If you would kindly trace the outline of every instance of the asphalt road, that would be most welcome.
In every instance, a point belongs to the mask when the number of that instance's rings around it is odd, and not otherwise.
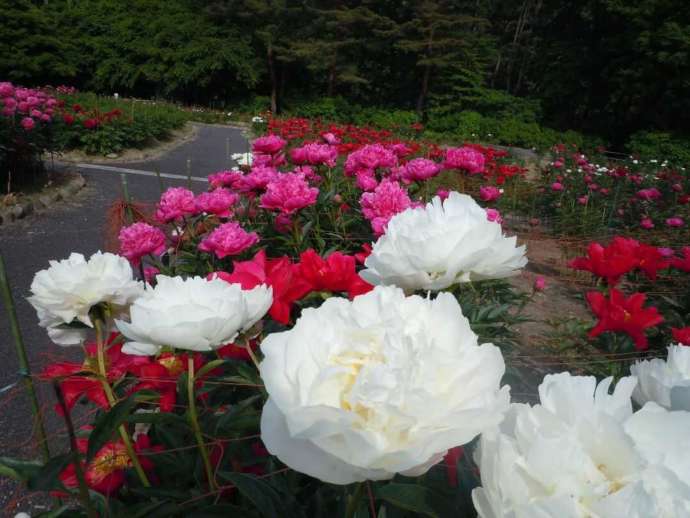
[[[116,167],[144,171],[159,171],[166,174],[186,176],[188,159],[192,177],[203,177],[232,165],[227,154],[247,151],[247,142],[239,129],[221,126],[201,125],[196,139],[184,144],[155,160],[147,162],[119,164],[108,162],[108,169],[80,169],[88,184],[73,200],[59,202],[49,210],[0,227],[0,252],[5,260],[22,332],[29,354],[32,372],[37,374],[47,364],[57,360],[80,360],[82,356],[80,349],[60,347],[51,343],[43,329],[38,327],[35,312],[26,299],[35,272],[48,266],[48,260],[66,258],[73,251],[88,256],[104,247],[107,208],[121,196],[121,172],[110,169]],[[28,459],[40,455],[32,442],[32,424],[28,400],[19,386],[18,364],[10,334],[7,316],[3,308],[0,315],[0,456],[20,456]],[[36,512],[45,503],[44,499],[27,496],[6,480],[0,479],[0,516],[12,516],[19,511]],[[126,173],[130,195],[135,201],[154,203],[161,193],[156,175]],[[53,450],[64,449],[66,442],[62,433],[63,423],[53,415],[54,396],[48,385],[39,382],[39,392],[42,405],[46,411],[47,422]],[[186,186],[186,178],[163,178],[165,186]],[[193,181],[192,187],[197,193],[206,190],[205,182]]]

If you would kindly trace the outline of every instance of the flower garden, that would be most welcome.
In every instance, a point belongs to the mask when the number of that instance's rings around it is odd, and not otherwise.
[[[478,144],[444,145],[424,140],[421,124],[392,131],[302,119],[256,118],[252,152],[236,157],[238,168],[210,173],[207,191],[197,195],[182,186],[166,189],[153,210],[129,210],[115,252],[57,258],[35,275],[29,300],[55,346],[82,348],[84,361],[51,363],[35,380],[55,386],[55,412],[64,419],[69,445],[49,445],[53,455],[42,462],[0,458],[0,472],[55,497],[53,516],[465,517],[680,517],[690,515],[690,303],[687,288],[690,272],[690,181],[683,164],[629,157],[619,161],[562,145],[553,148],[550,160],[536,173],[512,158],[508,151]],[[574,344],[570,350],[531,350],[518,336],[526,308],[552,282],[540,274],[526,291],[513,282],[539,251],[539,239],[559,240],[565,252],[558,269],[590,313],[589,321],[554,324],[545,341]],[[14,141],[36,134],[58,117],[92,120],[52,98],[25,93],[29,115],[18,120],[5,100]],[[561,358],[530,370],[519,358],[548,359]],[[124,114],[99,114],[97,125],[115,124]]]

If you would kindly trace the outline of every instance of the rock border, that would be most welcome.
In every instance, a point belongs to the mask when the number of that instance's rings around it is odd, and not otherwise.
[[[21,197],[16,204],[11,205],[4,207],[0,206],[0,226],[10,223],[23,218],[39,210],[51,207],[52,205],[61,200],[67,199],[76,194],[86,186],[86,179],[81,174],[74,172],[70,172],[71,178],[64,184],[58,187],[52,188],[30,195]]]

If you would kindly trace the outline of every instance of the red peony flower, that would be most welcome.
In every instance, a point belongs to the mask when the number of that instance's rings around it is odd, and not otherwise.
[[[690,327],[684,327],[682,328],[672,328],[672,334],[674,339],[681,344],[690,346]]]
[[[635,269],[639,264],[639,260],[637,254],[637,250],[640,245],[636,240],[616,237],[609,246],[605,247],[598,243],[591,243],[588,248],[587,256],[583,257],[577,257],[568,263],[568,267],[578,270],[588,271],[599,277],[605,278],[610,286],[615,286],[623,275]]]
[[[373,287],[359,276],[355,269],[355,258],[335,251],[325,259],[321,257],[312,249],[308,249],[300,255],[300,269],[302,277],[310,284],[313,291],[347,292],[350,298],[370,291]]]
[[[589,332],[589,336],[593,338],[605,332],[623,332],[627,334],[633,339],[636,349],[641,350],[647,349],[648,343],[645,333],[645,329],[656,326],[664,320],[655,307],[643,308],[646,297],[644,293],[636,293],[626,298],[624,294],[612,287],[608,299],[599,291],[594,291],[587,293],[586,297],[593,312],[599,320],[595,327]]]
[[[671,259],[671,264],[673,268],[686,272],[690,273],[690,245],[682,248],[681,252],[683,257],[675,257]]]
[[[106,495],[110,495],[118,491],[125,481],[125,471],[132,466],[132,462],[123,443],[119,441],[106,443],[88,464],[82,460],[81,462],[87,484],[91,489]],[[59,474],[59,479],[66,488],[73,489],[78,487],[75,464],[71,463]],[[163,451],[161,446],[151,447],[149,436],[139,435],[134,446],[136,454],[148,451]],[[147,456],[137,455],[140,463],[145,471],[153,471],[154,465]],[[88,446],[88,438],[78,438],[77,447],[82,454],[86,453]]]
[[[640,244],[637,250],[636,255],[638,259],[638,268],[643,271],[650,280],[656,280],[658,271],[668,268],[670,265],[670,261],[664,257],[660,250],[656,247],[644,244]]]
[[[251,289],[260,284],[266,284],[272,287],[273,293],[273,303],[268,314],[279,323],[285,324],[289,322],[292,305],[303,297],[311,290],[311,286],[302,276],[299,266],[292,263],[287,256],[275,259],[267,259],[265,251],[261,249],[251,261],[233,262],[233,273],[217,272],[210,275],[216,276],[228,282],[241,284],[242,288],[246,290]]]

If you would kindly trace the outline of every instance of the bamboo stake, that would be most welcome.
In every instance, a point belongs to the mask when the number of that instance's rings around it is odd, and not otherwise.
[[[0,290],[8,316],[11,330],[15,344],[16,352],[19,363],[19,373],[22,377],[30,402],[33,416],[36,421],[36,429],[44,461],[48,461],[50,457],[46,433],[34,384],[31,377],[29,364],[25,346],[21,332],[9,283],[6,272],[4,257],[0,254]]]

